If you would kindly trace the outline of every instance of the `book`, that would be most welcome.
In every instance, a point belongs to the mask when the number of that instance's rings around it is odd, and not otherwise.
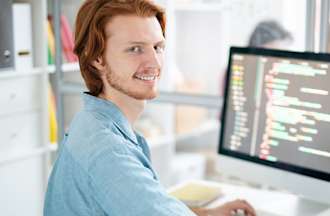
[[[54,64],[55,52],[55,41],[54,34],[52,28],[50,15],[47,20],[47,32],[48,48],[48,63],[49,65]]]
[[[69,23],[67,18],[63,15],[61,15],[60,20],[60,29],[61,43],[63,60],[66,62],[76,62],[78,61],[78,57],[73,53],[74,45],[73,34]],[[48,54],[49,60],[49,64],[53,64],[54,63],[55,51],[55,38],[53,22],[53,18],[50,14],[48,17],[47,29],[48,41],[49,49]]]
[[[213,201],[222,195],[221,188],[218,186],[212,184],[208,184],[204,182],[193,181],[189,181],[171,191],[169,194],[173,196],[181,201],[190,207],[201,207]]]
[[[49,139],[50,143],[55,144],[58,142],[57,137],[58,129],[56,113],[56,103],[54,94],[50,82],[48,85],[48,106],[49,124]]]
[[[61,23],[61,33],[62,47],[63,53],[67,62],[77,62],[78,60],[77,56],[73,53],[74,46],[73,35],[68,21],[66,17],[67,16],[61,15],[60,21]]]

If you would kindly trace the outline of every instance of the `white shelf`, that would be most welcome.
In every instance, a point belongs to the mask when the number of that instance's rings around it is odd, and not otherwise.
[[[48,153],[57,151],[58,147],[58,145],[56,144],[50,144],[44,147],[41,147],[35,148],[28,150],[22,150],[22,152],[18,152],[13,155],[7,156],[9,157],[4,157],[0,159],[0,167],[8,164],[13,163],[31,158],[32,157],[36,157],[36,156]]]
[[[45,72],[45,69],[40,68],[42,67],[38,67],[36,68],[32,68],[28,69],[25,71],[24,72],[20,71],[16,71],[15,69],[11,68],[3,70],[0,70],[0,78],[11,78],[27,76],[35,75],[39,75]]]
[[[75,63],[64,63],[62,66],[62,72],[78,72],[80,71],[80,67],[78,62],[73,62]],[[53,65],[51,65],[47,67],[47,71],[50,73],[55,73],[55,66]]]

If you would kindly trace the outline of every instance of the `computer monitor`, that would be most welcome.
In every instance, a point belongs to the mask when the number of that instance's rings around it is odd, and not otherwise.
[[[227,83],[224,98],[224,103],[222,111],[219,147],[219,159],[217,167],[220,171],[249,181],[286,189],[309,199],[328,204],[330,204],[330,55],[326,54],[291,52],[287,51],[231,47],[227,75]]]

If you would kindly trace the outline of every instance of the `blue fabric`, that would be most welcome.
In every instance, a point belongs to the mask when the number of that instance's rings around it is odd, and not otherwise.
[[[70,126],[69,132],[65,136],[60,148],[58,157],[54,165],[49,181],[45,200],[44,211],[44,216],[101,216],[105,215],[114,216],[132,216],[136,215],[147,216],[190,216],[195,214],[179,201],[167,195],[166,191],[160,184],[154,171],[151,166],[149,148],[144,138],[133,131],[128,121],[116,105],[106,100],[84,94],[84,108],[75,117]]]

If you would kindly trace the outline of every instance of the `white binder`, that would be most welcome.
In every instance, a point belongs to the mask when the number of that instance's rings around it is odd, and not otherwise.
[[[15,67],[16,71],[23,72],[30,72],[33,66],[32,51],[32,36],[31,13],[31,5],[27,3],[13,3],[13,18],[14,40],[14,49]]]

